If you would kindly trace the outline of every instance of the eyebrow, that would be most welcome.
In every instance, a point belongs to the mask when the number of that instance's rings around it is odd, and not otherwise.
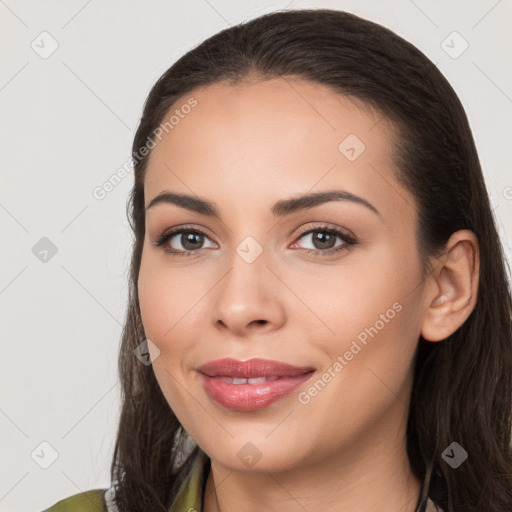
[[[271,211],[274,217],[283,217],[301,210],[309,209],[322,204],[333,201],[347,201],[364,206],[376,214],[380,215],[379,211],[370,203],[366,200],[349,192],[342,190],[332,190],[322,192],[310,193],[278,201],[272,206]],[[216,206],[212,203],[204,199],[184,194],[164,191],[152,199],[146,208],[146,212],[158,204],[169,203],[194,212],[219,219],[220,215]]]

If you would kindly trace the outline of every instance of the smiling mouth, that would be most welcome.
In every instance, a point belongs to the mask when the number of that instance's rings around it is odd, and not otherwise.
[[[199,373],[200,379],[204,389],[211,400],[225,409],[241,412],[257,411],[266,408],[272,404],[295,392],[316,374],[315,369],[307,372],[294,375],[244,378],[245,377],[213,376]]]

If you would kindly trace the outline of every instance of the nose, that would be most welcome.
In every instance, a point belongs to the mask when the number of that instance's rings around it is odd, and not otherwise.
[[[280,328],[285,320],[285,314],[283,302],[283,285],[268,268],[266,260],[262,255],[250,264],[236,254],[231,260],[232,266],[215,288],[212,297],[213,304],[212,319],[216,328],[240,337],[258,333],[269,332]]]

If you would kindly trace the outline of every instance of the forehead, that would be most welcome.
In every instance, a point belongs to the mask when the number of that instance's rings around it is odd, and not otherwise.
[[[359,101],[347,98],[326,86],[302,80],[278,78],[270,80],[230,85],[219,83],[195,90],[175,103],[164,117],[164,121],[174,114],[175,125],[157,143],[150,155],[145,180],[146,204],[161,191],[168,189],[210,197],[216,192],[221,198],[234,193],[242,200],[259,196],[269,200],[322,188],[342,187],[356,194],[370,196],[378,203],[379,187],[394,181],[395,167],[392,158],[391,150],[394,133],[392,126],[382,115]],[[192,108],[181,109],[192,97],[197,104]],[[388,185],[386,194],[396,195],[396,191]]]

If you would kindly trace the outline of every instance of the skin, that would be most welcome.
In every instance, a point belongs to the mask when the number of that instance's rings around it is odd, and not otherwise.
[[[446,256],[431,259],[432,268],[425,278],[415,238],[417,218],[414,197],[397,182],[391,154],[392,126],[377,113],[320,85],[298,80],[276,79],[235,85],[217,84],[191,92],[199,104],[152,149],[145,181],[145,205],[164,190],[198,196],[214,203],[222,216],[219,220],[163,202],[146,211],[146,230],[138,285],[141,313],[146,335],[161,351],[153,363],[154,373],[171,408],[192,438],[211,457],[212,467],[207,480],[204,511],[244,511],[414,511],[421,484],[411,472],[405,448],[405,429],[413,374],[412,365],[420,333],[431,342],[443,340],[463,323],[475,305],[478,276],[478,243],[470,231],[459,231],[448,241]],[[211,400],[202,387],[196,368],[205,362],[225,357],[243,360],[259,357],[315,368],[318,375],[295,392],[261,410],[249,412],[228,411]],[[324,374],[360,334],[396,303],[402,307],[307,405],[299,402],[298,395]],[[270,207],[277,201],[306,193],[343,189],[371,203],[379,213],[351,201],[333,201],[280,218],[273,218]],[[207,231],[207,237],[199,240],[197,254],[186,257],[172,256],[153,244],[163,231],[188,224]],[[309,233],[301,238],[300,228],[312,229],[325,224],[352,232],[360,242],[333,255],[308,254],[308,249],[322,248]],[[367,146],[354,162],[347,159],[337,147],[350,134],[355,134]],[[264,251],[250,264],[235,251],[248,235],[254,238]],[[262,457],[250,468],[236,453],[250,441]],[[180,235],[173,237],[172,248],[184,251]],[[337,247],[345,243],[336,237]],[[187,101],[178,101],[171,110]]]

